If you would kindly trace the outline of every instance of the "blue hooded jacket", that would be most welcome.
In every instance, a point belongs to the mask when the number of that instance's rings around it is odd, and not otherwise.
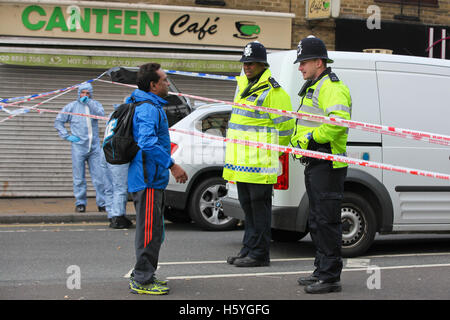
[[[136,192],[147,188],[160,189],[166,189],[169,179],[169,172],[168,168],[172,165],[173,161],[171,157],[171,146],[167,116],[163,108],[167,101],[152,93],[136,89],[126,101],[127,104],[133,101],[139,102],[144,101],[150,101],[136,107],[133,119],[133,136],[140,149],[133,160],[131,161],[128,173],[128,192]],[[145,180],[144,173],[144,162],[145,164],[147,181]]]

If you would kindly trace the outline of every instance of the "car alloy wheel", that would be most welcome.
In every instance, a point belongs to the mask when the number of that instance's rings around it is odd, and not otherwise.
[[[224,213],[222,205],[222,200],[226,195],[227,192],[224,179],[218,177],[211,177],[206,179],[198,185],[192,194],[190,209],[190,214],[192,219],[205,230],[228,230],[234,228],[239,220],[231,217],[227,217]]]

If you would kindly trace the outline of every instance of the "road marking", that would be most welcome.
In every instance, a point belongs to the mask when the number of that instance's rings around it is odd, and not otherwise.
[[[170,262],[160,262],[157,264],[162,265],[181,265],[202,264],[226,264],[226,260],[212,260],[208,261],[190,261]],[[280,262],[299,261],[314,261],[315,259],[316,258],[309,257],[307,258],[295,258],[275,259],[271,259],[271,262]]]
[[[125,278],[130,278],[131,276],[131,274],[133,270],[133,269],[134,268],[130,269],[128,273],[123,276]]]
[[[368,267],[370,264],[370,259],[347,259],[346,262],[346,267],[349,268],[353,268]]]
[[[280,272],[251,273],[229,274],[203,275],[181,276],[177,276],[167,277],[168,280],[179,280],[202,279],[224,278],[241,277],[275,276],[284,275],[310,274],[314,271],[312,269],[307,271]],[[413,268],[422,268],[445,267],[450,267],[450,264],[429,264],[427,265],[415,265],[397,266],[379,267],[380,270],[410,269]],[[342,272],[355,271],[367,271],[367,268],[354,268],[350,269],[343,269]]]
[[[100,222],[96,223],[33,223],[13,224],[0,224],[0,228],[4,228],[35,227],[62,227],[83,226],[102,226],[109,225],[109,222]]]
[[[441,256],[450,255],[450,252],[440,252],[436,253],[429,253],[407,254],[403,254],[381,255],[367,256],[363,258],[359,259],[347,259],[347,263],[349,260],[358,261],[361,267],[366,265],[366,263],[370,262],[370,259],[364,259],[367,258],[384,258],[389,257],[393,258],[398,257],[405,257],[412,256],[410,257],[431,256]],[[224,260],[212,260],[208,261],[184,261],[176,262],[178,261],[170,262],[159,262],[158,265],[184,265],[207,264],[224,264],[227,262]],[[271,262],[280,262],[301,261],[313,261],[316,259],[313,257],[307,257],[305,258],[297,258],[271,259]]]

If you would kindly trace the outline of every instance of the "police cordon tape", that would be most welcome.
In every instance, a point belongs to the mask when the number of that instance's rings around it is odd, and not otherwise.
[[[202,138],[245,145],[263,149],[271,150],[281,152],[326,160],[343,162],[350,164],[374,168],[396,172],[402,173],[406,173],[414,175],[435,178],[446,180],[450,180],[450,175],[446,174],[398,166],[391,165],[347,157],[314,151],[300,149],[298,148],[278,145],[260,142],[227,138],[202,133],[198,132],[180,129],[170,128],[170,131],[176,132],[188,135],[198,136]]]
[[[236,77],[234,76],[218,75],[202,73],[192,72],[181,71],[171,70],[166,70],[164,71],[168,74],[173,74],[187,76],[204,78],[208,79],[223,80],[236,81]]]
[[[404,138],[428,142],[441,145],[450,146],[450,136],[420,131],[398,128],[392,126],[388,126],[373,124],[356,121],[324,116],[308,114],[292,111],[281,110],[268,107],[260,107],[251,105],[243,104],[216,99],[181,93],[168,92],[171,95],[175,95],[209,102],[222,103],[230,105],[243,107],[260,111],[272,113],[293,118],[303,119],[318,122],[331,124],[369,132],[389,135]],[[105,82],[136,88],[135,85],[126,84],[98,79],[98,81]]]
[[[99,79],[107,73],[107,71],[105,71],[97,77],[77,84],[64,88],[55,90],[48,92],[44,93],[34,94],[26,96],[18,97],[3,99],[0,100],[0,103],[3,103],[7,105],[14,105],[10,103],[13,102],[16,104],[26,102],[58,93],[77,88],[82,85],[87,83],[91,83]]]
[[[30,112],[32,110],[38,111],[39,113],[44,112],[55,112],[54,110],[44,109],[38,109],[37,107],[46,103],[63,95],[75,89],[76,89],[76,87],[72,87],[62,92],[61,93],[46,100],[36,104],[30,107],[26,107],[12,111],[7,110],[9,109],[3,108],[6,112],[10,114],[9,116],[1,120],[0,119],[0,123],[11,119],[16,116]],[[57,112],[60,113],[64,113],[62,112]],[[2,106],[0,106],[1,110]]]
[[[318,115],[307,114],[298,112],[275,109],[268,107],[261,107],[231,102],[215,99],[180,93],[168,92],[172,95],[182,96],[199,100],[210,102],[223,103],[252,109],[260,111],[272,113],[295,118],[341,126],[369,132],[389,135],[404,138],[428,142],[431,143],[450,146],[450,136],[408,129],[398,128],[391,126],[387,126],[342,119],[334,117],[329,117]],[[19,99],[27,99],[22,101],[27,101],[69,89],[65,88],[46,93],[32,95],[25,97],[20,97],[0,100],[0,102],[11,101]],[[78,87],[84,83],[98,81],[121,85],[135,88],[137,86],[99,79],[108,72],[106,71],[96,78],[84,82],[73,86],[69,88]],[[169,72],[185,75],[204,77],[229,77],[227,76],[215,75],[200,73],[169,70]]]
[[[233,139],[205,134],[198,132],[172,128],[169,128],[169,131],[181,133],[188,135],[197,136],[208,139],[234,143],[252,146],[258,148],[267,149],[292,154],[333,161],[337,161],[361,166],[375,168],[384,170],[421,176],[446,180],[450,180],[450,175],[442,173],[428,171],[374,162],[352,158],[313,151],[300,149],[298,148],[245,140]],[[99,116],[77,113],[63,112],[55,110],[32,108],[28,109],[40,112],[47,112],[67,114],[87,117],[106,121],[110,119],[107,117]],[[128,84],[114,83],[134,88],[137,86]],[[179,94],[169,92],[169,94],[177,95]],[[106,82],[113,83],[115,82],[100,80]],[[187,95],[185,96],[196,97],[191,95]]]
[[[221,103],[253,109],[259,111],[267,112],[284,116],[335,125],[375,133],[383,134],[416,140],[443,145],[450,146],[450,136],[420,131],[398,128],[390,126],[379,125],[332,117],[328,117],[319,115],[307,114],[298,112],[275,109],[268,107],[262,107],[244,104],[203,97],[180,93],[169,93],[173,95],[182,96],[194,99],[217,103]]]
[[[86,83],[90,83],[98,80],[109,72],[107,70],[97,77],[69,87],[48,92],[29,95],[27,96],[17,97],[4,99],[0,99],[0,103],[4,103],[8,105],[12,105],[11,102],[15,102],[15,104],[20,103],[27,102],[36,99],[62,92],[72,88],[77,88],[82,85]],[[186,76],[197,77],[209,79],[223,80],[236,81],[235,76],[218,75],[212,74],[193,72],[182,71],[172,70],[165,70],[166,73],[170,74],[174,74]]]

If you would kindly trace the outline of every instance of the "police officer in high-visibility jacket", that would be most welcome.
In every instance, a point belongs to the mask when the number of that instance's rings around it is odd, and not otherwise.
[[[305,184],[309,200],[309,208],[308,225],[313,242],[316,247],[315,270],[311,276],[298,278],[298,283],[305,286],[305,293],[324,293],[341,291],[340,275],[342,270],[341,248],[342,240],[341,211],[341,204],[344,192],[344,182],[347,172],[347,163],[324,160],[300,156],[300,160],[305,166]],[[309,36],[299,42],[297,50],[297,58],[294,63],[300,63],[298,68],[306,81],[299,94],[302,99],[298,112],[350,120],[351,115],[351,99],[348,87],[343,83],[327,64],[333,62],[328,56],[327,50],[323,41],[313,36]],[[297,118],[295,131],[291,139],[292,145],[304,149],[338,155],[345,155],[348,132],[346,127],[305,120]]]
[[[236,182],[240,205],[245,213],[245,229],[242,248],[238,254],[227,258],[227,262],[238,267],[248,267],[267,266],[270,262],[269,252],[271,237],[272,191],[277,179],[279,167],[279,152],[231,142],[227,142],[223,179]],[[290,98],[273,77],[268,67],[266,49],[261,43],[255,41],[246,45],[241,60],[245,76],[237,77],[238,91],[234,101],[240,104],[253,105],[284,110],[292,110]],[[289,117],[238,106],[233,106],[227,132],[227,138],[275,144],[288,145],[296,121]]]

